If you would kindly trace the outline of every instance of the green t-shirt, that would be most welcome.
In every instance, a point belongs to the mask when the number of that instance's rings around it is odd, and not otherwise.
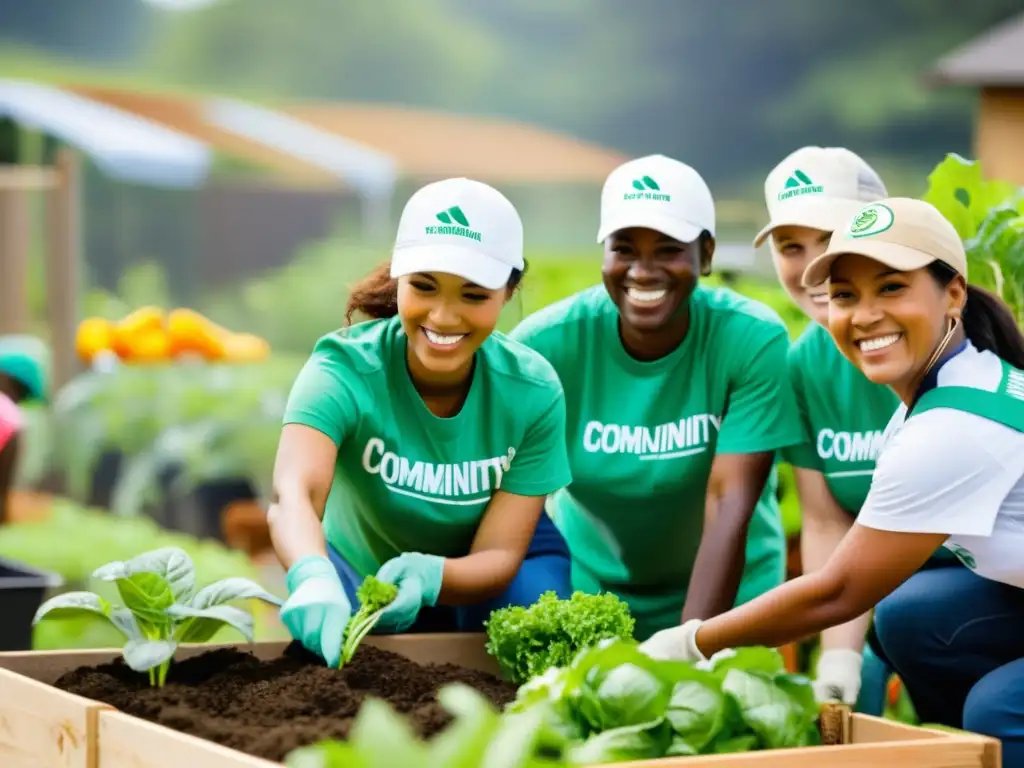
[[[565,401],[562,387],[552,367],[540,355],[496,331],[479,347],[470,390],[459,414],[441,419],[430,411],[415,388],[407,369],[407,339],[398,318],[361,323],[321,337],[292,387],[283,422],[303,424],[325,433],[340,449],[322,524],[326,539],[363,576],[374,573],[384,562],[408,550],[456,558],[467,554],[489,500],[496,489],[522,495],[544,496],[566,485],[571,479],[565,442]]]
[[[631,357],[620,342],[617,310],[600,284],[548,307],[525,319],[511,334],[544,355],[557,371],[566,393],[568,446],[573,481],[550,500],[547,508],[572,550],[574,587],[585,591],[608,590],[627,600],[637,620],[637,637],[678,624],[703,528],[706,491],[715,454],[773,451],[801,441],[802,435],[785,364],[789,338],[784,324],[770,308],[725,289],[698,287],[691,298],[691,327],[680,347],[658,361],[642,362]],[[776,499],[777,481],[773,472],[758,502],[749,528],[746,569],[738,603],[781,583],[784,577],[785,542]]]
[[[812,322],[790,348],[789,357],[790,376],[797,399],[805,436],[804,443],[783,450],[780,458],[796,467],[821,471],[834,498],[843,509],[855,517],[867,496],[884,432],[900,401],[889,387],[873,383],[841,354],[827,330]]]

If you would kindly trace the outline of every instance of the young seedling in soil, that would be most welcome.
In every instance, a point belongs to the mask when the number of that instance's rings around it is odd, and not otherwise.
[[[110,562],[93,572],[93,577],[108,582],[114,582],[124,606],[113,605],[100,595],[86,591],[73,591],[56,596],[42,604],[34,617],[33,625],[45,618],[57,619],[70,618],[91,613],[108,619],[127,639],[122,654],[127,665],[136,672],[148,672],[151,686],[163,687],[174,654],[181,643],[207,643],[225,623],[238,631],[250,642],[254,642],[254,620],[248,612],[227,603],[238,600],[255,598],[280,606],[282,601],[251,580],[243,578],[228,578],[196,590],[194,565],[187,553],[175,546],[147,552],[129,560]]]
[[[338,666],[343,666],[351,660],[360,643],[376,624],[384,610],[397,597],[398,589],[394,584],[381,581],[372,576],[367,576],[357,590],[357,597],[360,603],[360,607],[347,626],[343,643],[341,664]]]

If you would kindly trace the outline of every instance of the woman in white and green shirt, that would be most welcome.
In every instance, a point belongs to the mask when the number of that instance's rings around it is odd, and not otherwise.
[[[1024,336],[1006,305],[993,295],[968,283],[967,256],[956,230],[930,203],[906,198],[887,198],[862,208],[831,239],[828,250],[808,266],[803,279],[807,286],[829,285],[829,330],[838,348],[870,381],[890,387],[901,401],[888,426],[867,497],[854,524],[824,565],[747,604],[708,621],[690,621],[652,637],[642,648],[653,657],[700,661],[726,648],[755,645],[777,646],[850,621],[875,606],[876,633],[886,657],[901,677],[922,720],[1001,738],[1004,766],[1024,766],[1024,406]],[[920,570],[940,545],[950,550],[967,567]]]
[[[501,310],[519,284],[524,271],[522,223],[513,205],[494,188],[460,177],[426,185],[412,196],[403,211],[391,260],[353,288],[348,310],[373,317],[320,338],[290,392],[274,473],[274,499],[268,514],[275,551],[286,568],[289,596],[280,615],[294,637],[334,666],[338,662],[344,629],[357,602],[356,587],[369,574],[398,585],[398,596],[379,620],[377,631],[480,631],[490,611],[510,604],[528,606],[549,589],[566,598],[570,593],[569,557],[565,542],[542,512],[545,496],[571,481],[565,445],[565,397],[554,370],[539,354],[495,330]]]
[[[787,330],[776,312],[730,290],[701,286],[698,277],[709,274],[714,250],[715,210],[710,190],[693,167],[656,154],[630,161],[611,172],[603,187],[598,242],[604,246],[603,282],[535,313],[513,330],[513,336],[539,352],[555,367],[566,393],[568,449],[573,480],[549,500],[548,511],[567,540],[572,555],[574,588],[590,592],[611,591],[627,601],[636,620],[636,635],[641,639],[690,617],[708,618],[781,584],[785,576],[785,542],[776,497],[775,458],[777,450],[800,442],[802,433],[786,371]]]
[[[829,299],[826,285],[806,286],[801,282],[807,265],[824,252],[834,231],[845,226],[851,216],[867,203],[887,197],[885,186],[875,171],[859,156],[844,148],[805,146],[788,155],[770,172],[765,183],[765,200],[770,221],[754,239],[755,248],[768,241],[780,284],[812,321],[789,350],[789,368],[805,432],[805,443],[783,450],[782,459],[793,466],[802,513],[801,550],[804,571],[814,571],[825,563],[852,525],[868,494],[883,432],[899,403],[899,397],[887,386],[875,384],[844,357],[827,331]],[[824,630],[821,637],[821,651],[814,674],[816,691],[822,700],[836,698],[869,714],[882,715],[890,670],[864,642],[872,618],[866,614],[845,625]],[[957,565],[956,558],[941,549],[931,565]]]

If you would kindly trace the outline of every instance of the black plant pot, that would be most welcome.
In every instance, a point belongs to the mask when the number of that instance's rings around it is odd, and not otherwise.
[[[0,558],[0,613],[4,618],[0,625],[0,651],[31,651],[33,630],[32,621],[48,590],[62,586],[63,580],[59,575],[33,568],[21,562]]]
[[[102,452],[96,462],[88,500],[88,505],[103,508],[109,510],[114,491],[124,463],[124,457],[120,450],[114,449],[109,449]]]
[[[224,538],[221,526],[221,519],[224,508],[233,502],[254,500],[258,497],[251,480],[243,477],[230,477],[199,484],[178,509],[176,528],[201,538],[209,538],[224,542]]]

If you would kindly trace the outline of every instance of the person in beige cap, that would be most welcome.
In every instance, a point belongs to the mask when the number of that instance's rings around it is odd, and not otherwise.
[[[780,284],[812,321],[789,348],[788,363],[805,434],[801,444],[781,450],[780,459],[792,466],[802,514],[800,545],[803,570],[808,573],[824,565],[855,519],[868,494],[882,433],[898,404],[898,397],[887,387],[871,382],[839,352],[828,332],[828,296],[825,284],[803,285],[803,273],[810,262],[824,252],[834,231],[867,203],[888,196],[880,176],[858,154],[841,147],[805,146],[789,154],[767,175],[764,191],[769,221],[754,240],[755,248],[767,243]],[[813,676],[816,693],[822,701],[837,699],[866,714],[883,715],[891,670],[879,660],[874,635],[869,632],[871,616],[866,614],[847,624],[823,631]],[[958,564],[955,558],[943,550],[929,563],[929,567]]]
[[[954,227],[929,203],[907,198],[887,198],[861,208],[831,239],[829,248],[808,266],[803,279],[808,286],[827,285],[830,297],[829,330],[840,351],[872,382],[891,388],[901,401],[888,426],[867,499],[851,529],[824,566],[738,608],[707,621],[694,620],[652,637],[642,648],[653,657],[700,661],[730,647],[757,645],[776,646],[846,622],[875,607],[876,630],[886,658],[903,680],[921,719],[990,735],[1002,740],[1004,766],[1024,766],[1024,534],[1024,337],[1008,307],[996,296],[969,283],[965,250]],[[966,567],[920,570],[939,546],[950,550]]]

